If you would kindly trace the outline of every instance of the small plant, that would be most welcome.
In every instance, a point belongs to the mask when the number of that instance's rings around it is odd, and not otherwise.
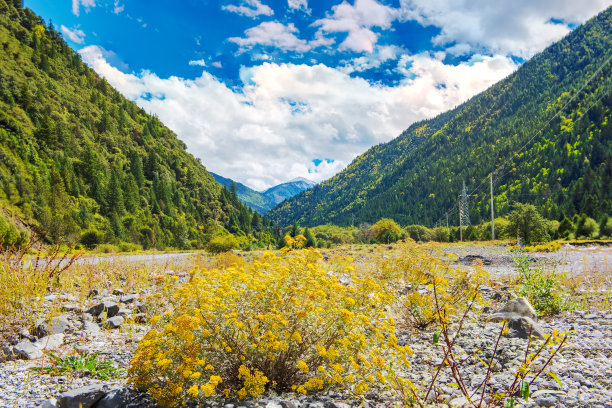
[[[552,315],[560,313],[561,311],[569,309],[571,305],[569,297],[560,282],[564,276],[554,271],[546,271],[542,267],[533,265],[524,251],[518,249],[513,252],[513,257],[518,274],[517,283],[517,289],[519,296],[525,296],[538,312],[544,315]]]
[[[52,363],[48,366],[38,367],[31,368],[41,373],[48,374],[55,376],[68,375],[78,377],[90,377],[102,380],[122,378],[126,371],[114,367],[111,362],[99,360],[98,353],[83,355],[76,354],[63,357],[56,356],[55,354],[48,353]]]

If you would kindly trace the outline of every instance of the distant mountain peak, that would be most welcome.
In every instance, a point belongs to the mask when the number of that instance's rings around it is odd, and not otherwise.
[[[302,182],[312,186],[316,185],[317,183],[311,180],[307,179],[303,177],[297,177],[287,182],[288,183],[291,183]],[[285,183],[283,183],[281,184],[287,184]]]

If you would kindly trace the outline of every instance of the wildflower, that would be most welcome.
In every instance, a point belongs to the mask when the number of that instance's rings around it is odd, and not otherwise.
[[[308,366],[305,362],[300,360],[297,365],[298,365],[298,367],[302,372],[307,373],[309,371],[309,367]]]

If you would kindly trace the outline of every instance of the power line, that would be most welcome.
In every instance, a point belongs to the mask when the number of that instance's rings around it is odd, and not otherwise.
[[[524,144],[523,144],[518,151],[513,154],[503,163],[486,176],[482,180],[470,193],[469,196],[471,196],[482,187],[489,178],[494,176],[506,166],[506,164],[515,159],[515,157],[525,149],[536,137],[542,133],[544,129],[548,127],[552,121],[560,115],[565,109],[603,69],[612,59],[612,55],[611,54],[587,80],[557,112]],[[462,205],[457,203],[437,221],[437,225],[441,223],[443,219],[449,215],[454,214],[455,207]],[[605,93],[602,93],[602,95],[592,103],[589,107],[581,116],[581,118],[598,102],[602,99]],[[508,171],[495,179],[499,179],[509,174],[512,170]],[[461,213],[461,208],[458,209]]]

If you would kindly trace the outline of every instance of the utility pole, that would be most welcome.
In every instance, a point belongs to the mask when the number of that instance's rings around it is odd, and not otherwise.
[[[491,202],[491,220],[492,236],[492,240],[495,240],[495,233],[494,212],[494,206],[493,185],[493,175],[491,172],[490,178],[490,182]]]
[[[462,209],[460,204],[459,213],[459,217],[460,237],[460,241],[464,240],[462,238]]]
[[[459,210],[460,222],[460,238],[462,241],[462,228],[464,224],[466,225],[470,224],[469,210],[468,197],[465,181],[463,182],[462,192],[460,196]]]

